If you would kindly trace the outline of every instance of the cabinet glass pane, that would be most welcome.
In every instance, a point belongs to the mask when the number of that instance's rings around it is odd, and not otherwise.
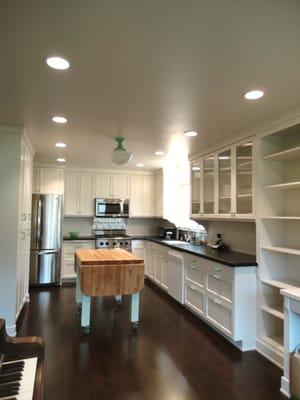
[[[216,157],[212,156],[205,159],[204,160],[204,213],[207,214],[213,214],[214,212],[214,160],[215,158]]]
[[[200,214],[200,190],[201,172],[201,168],[199,164],[193,164],[192,167],[192,183],[191,181],[192,187],[192,199],[191,210],[192,214]]]
[[[218,154],[218,200],[219,198],[218,205],[218,210],[219,214],[231,214],[231,177],[232,163],[231,150],[228,150]]]
[[[236,194],[237,192],[236,205],[237,203],[236,212],[239,214],[252,214],[252,154],[253,146],[252,141],[244,144],[237,147],[236,152],[236,180],[237,178],[236,187]]]

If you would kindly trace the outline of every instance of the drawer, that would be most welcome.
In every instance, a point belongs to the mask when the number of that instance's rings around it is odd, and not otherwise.
[[[195,283],[201,287],[203,288],[205,285],[205,271],[201,269],[198,265],[192,262],[191,263],[185,264],[185,279],[188,281]]]
[[[204,296],[204,292],[200,289],[194,285],[187,282],[185,282],[185,304],[190,308],[197,313],[201,315],[204,315],[204,309],[205,303]]]
[[[209,273],[214,274],[220,275],[226,279],[229,280],[233,280],[234,274],[234,268],[221,264],[215,262],[209,261],[206,265]]]
[[[206,289],[209,294],[220,296],[221,298],[222,299],[230,303],[232,303],[233,295],[233,283],[231,279],[227,277],[222,275],[222,273],[218,273],[210,274],[210,272],[207,276],[207,284]]]
[[[232,308],[222,302],[219,298],[211,296],[206,296],[206,319],[211,323],[224,332],[227,336],[233,337],[233,321]]]

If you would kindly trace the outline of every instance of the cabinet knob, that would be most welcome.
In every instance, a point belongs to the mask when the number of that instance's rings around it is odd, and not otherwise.
[[[214,274],[213,277],[216,279],[220,280],[222,278],[218,275]]]

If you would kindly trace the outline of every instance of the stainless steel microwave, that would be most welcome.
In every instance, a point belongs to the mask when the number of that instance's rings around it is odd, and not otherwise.
[[[95,217],[121,217],[125,218],[129,217],[129,199],[110,199],[96,198],[95,201]]]

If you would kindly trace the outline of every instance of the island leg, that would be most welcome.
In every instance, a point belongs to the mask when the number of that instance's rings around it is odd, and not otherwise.
[[[90,300],[91,300],[90,296],[85,296],[87,295],[82,294],[82,306],[81,323],[81,327],[85,329],[87,331],[89,330],[90,322]]]
[[[82,295],[80,285],[80,274],[78,270],[76,277],[76,302],[79,308],[81,306],[82,300]]]
[[[139,320],[139,298],[140,294],[138,293],[133,293],[131,296],[131,305],[130,318],[132,326],[135,329],[137,329],[138,324]]]

